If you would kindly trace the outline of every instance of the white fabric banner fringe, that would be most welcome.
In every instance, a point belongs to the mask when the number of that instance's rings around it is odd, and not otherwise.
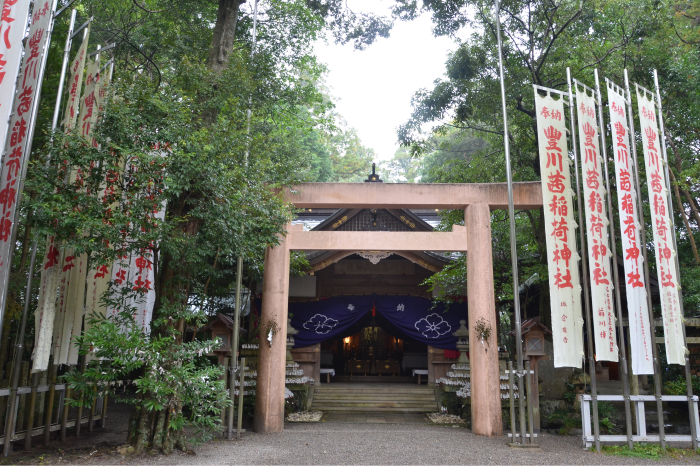
[[[555,101],[549,93],[542,97],[535,88],[535,99],[542,184],[552,317],[552,325],[555,367],[570,367],[581,368],[583,361],[583,322],[581,308],[581,288],[579,278],[578,263],[580,259],[577,253],[575,234],[576,224],[573,217],[573,211],[570,167],[571,163],[568,154],[563,97]]]

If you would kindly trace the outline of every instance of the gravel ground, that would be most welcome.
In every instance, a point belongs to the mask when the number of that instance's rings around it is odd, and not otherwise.
[[[601,454],[582,449],[580,438],[543,434],[538,439],[542,451],[525,451],[508,448],[505,438],[488,438],[475,436],[463,428],[425,425],[324,423],[287,424],[284,432],[267,435],[247,433],[241,441],[214,441],[197,448],[195,454],[176,453],[169,457],[149,456],[96,455],[92,457],[73,458],[74,462],[94,464],[321,464],[532,464],[537,465],[564,464],[699,464],[700,457],[678,458],[665,457],[662,461],[646,460]]]

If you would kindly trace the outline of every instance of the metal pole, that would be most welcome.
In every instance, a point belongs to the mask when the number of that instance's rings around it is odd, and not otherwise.
[[[510,410],[510,423],[511,429],[512,443],[516,444],[516,427],[515,418],[514,395],[514,387],[513,366],[512,361],[508,361],[509,386],[509,390],[510,404],[509,402]]]
[[[521,325],[521,315],[519,296],[518,271],[516,241],[516,231],[515,226],[512,178],[506,102],[501,34],[500,13],[500,0],[495,0],[496,12],[497,34],[499,61],[499,70],[503,118],[503,124],[506,170],[507,178],[509,223],[510,229],[510,242],[513,283],[515,328],[518,384],[521,388],[523,384],[523,363]],[[521,434],[525,433],[525,411],[521,396],[518,403]],[[526,443],[525,436],[521,435],[522,445]]]
[[[53,132],[57,126],[63,90],[64,82],[72,41],[72,37],[76,18],[77,10],[73,9],[71,13],[70,23],[68,33],[66,37],[62,66],[59,81],[56,101],[51,128]]]
[[[600,452],[600,439],[598,419],[597,393],[593,342],[594,332],[591,319],[592,312],[590,302],[590,294],[588,278],[587,250],[585,236],[585,226],[581,199],[579,173],[579,166],[577,149],[576,130],[576,125],[570,68],[567,67],[567,75],[569,95],[569,103],[572,143],[574,159],[574,168],[575,176],[579,231],[581,250],[581,258],[585,313],[586,328],[588,333],[587,343],[588,351],[589,373],[591,380],[591,389],[593,420],[594,438],[596,451]]]
[[[530,443],[534,443],[534,426],[533,403],[533,397],[538,395],[533,395],[532,379],[531,366],[530,361],[525,361],[526,381],[526,390],[528,414],[528,428],[530,440]]]
[[[240,366],[237,366],[239,333],[240,309],[240,299],[242,279],[242,256],[238,256],[237,263],[236,288],[235,304],[232,335],[231,354],[231,371],[230,375],[231,381],[230,387],[231,404],[229,408],[228,429],[228,440],[233,440],[233,429],[235,401],[235,382],[236,369],[241,370]],[[243,387],[239,388],[242,392]]]
[[[616,232],[614,222],[610,220],[609,224],[611,241],[614,288],[616,301],[619,344],[620,358],[620,363],[623,375],[623,391],[625,410],[626,427],[628,447],[633,449],[631,414],[630,392],[627,360],[622,317],[622,311],[619,276],[617,264]],[[607,206],[611,220],[613,211],[612,200],[609,178],[607,150],[606,144],[603,106],[599,80],[598,69],[595,69],[594,72],[598,104],[599,122],[599,132],[601,139],[601,145],[604,171],[607,195]]]
[[[237,368],[238,343],[238,339],[240,320],[240,297],[242,277],[242,270],[243,258],[240,254],[237,259],[236,294],[234,316],[234,327],[232,333],[232,338],[230,376],[230,387],[231,405],[229,409],[228,430],[228,440],[232,440],[233,434],[234,392],[234,388],[235,372]],[[252,112],[252,96],[249,96],[249,103],[246,116],[247,118],[247,141],[244,156],[244,168],[248,166]],[[251,59],[254,57],[257,39],[258,0],[255,0],[254,5],[252,38]]]
[[[657,414],[659,421],[659,435],[661,448],[665,449],[665,430],[663,420],[663,408],[661,398],[662,393],[661,388],[661,377],[658,347],[656,341],[656,327],[654,319],[651,297],[651,292],[649,274],[647,244],[643,213],[643,206],[641,196],[640,178],[638,170],[638,157],[636,148],[634,120],[632,108],[632,101],[627,71],[625,68],[624,74],[627,97],[629,128],[632,153],[634,158],[633,171],[632,175],[634,176],[636,185],[638,207],[641,224],[641,230],[640,232],[646,285],[647,303],[650,323],[652,327],[652,342],[654,373],[654,382],[657,407]],[[638,422],[645,422],[645,419],[638,419]]]
[[[9,400],[9,408],[7,413],[3,453],[4,456],[8,456],[10,452],[12,438],[14,434],[14,420],[17,413],[16,409],[17,405],[16,401],[20,374],[20,369],[24,348],[24,338],[29,305],[31,298],[31,291],[34,268],[36,256],[36,250],[33,250],[31,256],[29,274],[26,287],[24,307],[21,319],[18,335],[18,343],[16,349],[14,365],[12,376],[12,382]]]
[[[665,169],[666,186],[668,199],[669,213],[673,242],[673,247],[675,252],[674,259],[677,279],[680,285],[680,269],[678,257],[678,250],[676,234],[675,223],[673,216],[673,204],[670,187],[669,166],[666,147],[666,141],[662,111],[662,104],[658,79],[657,70],[654,68],[654,79],[661,137],[661,146]],[[685,371],[691,429],[693,450],[698,450],[698,445],[695,418],[695,412],[692,397],[693,397],[689,358],[686,352],[685,361]],[[680,286],[677,289],[681,315],[684,320],[684,308]],[[684,346],[686,344],[686,332],[685,325],[682,325]],[[684,208],[681,203],[679,210]],[[663,423],[662,419],[659,423]]]
[[[245,358],[241,358],[239,387],[238,410],[236,436],[237,440],[241,439],[243,409],[245,390],[245,372],[246,368],[245,363]]]

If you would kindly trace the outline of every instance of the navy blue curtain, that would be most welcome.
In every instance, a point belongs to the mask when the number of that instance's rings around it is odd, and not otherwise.
[[[447,307],[441,303],[435,303],[431,300],[409,296],[375,296],[374,303],[378,313],[407,336],[412,339],[434,347],[446,349],[456,349],[457,338],[452,335],[459,327],[459,320],[467,320],[467,308],[466,303],[454,303]]]
[[[457,330],[461,319],[467,320],[467,303],[454,303],[447,308],[442,304],[433,305],[432,300],[408,296],[391,296],[369,295],[367,296],[344,296],[302,303],[289,303],[289,312],[292,316],[292,326],[300,332],[295,337],[295,347],[304,347],[328,340],[342,337],[356,333],[368,320],[368,314],[374,305],[377,312],[377,321],[381,326],[383,319],[401,333],[403,338],[409,338],[438,348],[455,349],[456,339],[451,333]],[[393,329],[385,329],[392,335]]]
[[[348,329],[354,327],[356,323],[372,309],[373,296],[342,296],[322,300],[302,303],[289,303],[288,311],[292,316],[292,326],[300,332],[295,337],[295,347],[306,347],[324,341],[345,336]]]

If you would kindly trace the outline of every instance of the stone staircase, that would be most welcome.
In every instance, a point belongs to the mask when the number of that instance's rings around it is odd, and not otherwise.
[[[373,387],[369,384],[365,384],[361,387],[335,386],[331,384],[326,384],[315,387],[311,409],[329,412],[361,412],[406,413],[423,413],[436,412],[438,408],[433,388],[422,386],[401,385],[393,387]]]

